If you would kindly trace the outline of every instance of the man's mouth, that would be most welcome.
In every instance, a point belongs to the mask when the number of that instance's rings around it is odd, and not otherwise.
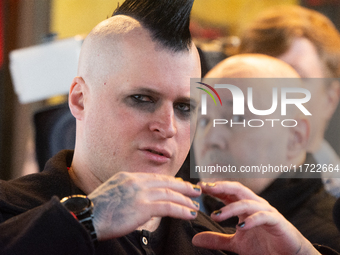
[[[156,155],[159,156],[166,158],[171,158],[171,154],[166,149],[153,147],[149,146],[151,147],[148,147],[142,148],[143,151],[151,153],[156,156]]]
[[[154,150],[148,149],[146,150],[148,151],[155,154],[159,155],[164,156],[164,154],[160,152]]]

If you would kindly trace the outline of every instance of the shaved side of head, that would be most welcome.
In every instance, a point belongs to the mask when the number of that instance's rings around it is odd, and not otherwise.
[[[110,18],[98,24],[84,40],[79,60],[78,71],[78,76],[82,77],[88,85],[100,84],[104,84],[110,74],[113,74],[121,71],[120,61],[124,54],[123,51],[124,39],[132,36],[136,36],[136,40],[140,36],[147,36],[148,32],[144,29],[138,21],[130,17],[121,15]]]
[[[131,46],[144,50],[146,46],[138,43],[143,42],[152,45],[155,51],[166,50],[173,53],[179,53],[196,51],[192,42],[189,27],[190,17],[190,13],[194,0],[125,0],[122,5],[117,8],[112,17],[98,24],[91,32],[84,41],[80,55],[78,70],[78,75],[84,79],[85,83],[90,86],[94,84],[105,84],[108,78],[124,69],[120,64],[125,52],[130,50]]]

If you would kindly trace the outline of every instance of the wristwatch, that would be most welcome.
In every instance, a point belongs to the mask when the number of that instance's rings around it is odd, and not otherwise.
[[[82,195],[73,195],[64,198],[60,201],[62,205],[72,213],[75,217],[86,229],[89,232],[91,239],[96,246],[98,242],[97,240],[97,236],[93,225],[93,204],[91,200],[86,196]]]

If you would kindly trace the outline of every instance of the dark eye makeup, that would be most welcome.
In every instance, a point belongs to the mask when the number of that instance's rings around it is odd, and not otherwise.
[[[133,95],[130,97],[138,103],[151,103],[155,101],[152,98],[152,97],[145,95],[139,94],[135,94],[137,95]]]
[[[128,105],[132,107],[136,107],[139,110],[151,112],[155,111],[156,109],[159,105],[159,98],[155,98],[154,96],[142,94],[135,94],[128,96],[125,100]],[[192,111],[196,109],[196,105],[189,100],[185,100],[185,102],[174,102],[173,105],[175,113],[179,118],[184,119],[190,118]]]

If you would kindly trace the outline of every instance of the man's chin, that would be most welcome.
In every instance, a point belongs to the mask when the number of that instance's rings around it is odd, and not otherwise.
[[[137,168],[139,169],[133,172],[137,172],[144,173],[156,174],[172,176],[175,176],[176,172],[177,174],[176,170],[169,169],[169,166],[160,166],[148,165],[144,165],[146,166],[141,166]]]

